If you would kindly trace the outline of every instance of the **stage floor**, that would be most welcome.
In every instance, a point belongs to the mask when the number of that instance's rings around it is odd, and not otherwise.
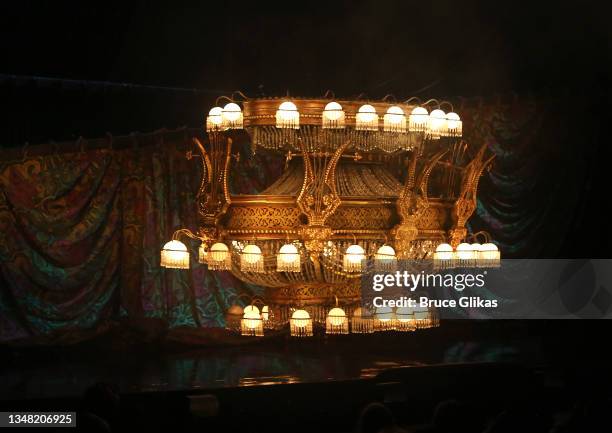
[[[12,400],[80,396],[88,386],[99,381],[113,384],[123,393],[197,390],[268,385],[352,380],[370,378],[389,368],[455,363],[503,361],[533,363],[539,362],[539,340],[522,337],[514,340],[502,337],[497,339],[483,338],[459,339],[439,328],[419,335],[385,335],[379,334],[352,338],[324,339],[312,341],[284,341],[274,344],[211,348],[177,353],[143,352],[116,353],[88,348],[85,352],[67,355],[65,349],[55,348],[51,355],[44,353],[27,354],[28,359],[21,363],[18,355],[0,374],[0,400]],[[40,356],[36,361],[31,356]]]

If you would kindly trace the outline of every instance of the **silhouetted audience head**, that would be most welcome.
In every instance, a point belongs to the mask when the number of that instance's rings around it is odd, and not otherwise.
[[[380,403],[370,403],[362,410],[357,427],[357,433],[374,433],[401,432],[402,430],[398,428],[392,413],[386,406]]]
[[[527,407],[507,409],[494,418],[484,433],[513,433],[520,432],[549,433],[549,426],[546,420]]]
[[[120,398],[116,389],[110,384],[100,382],[88,388],[84,393],[83,400],[82,409],[103,419],[110,422],[117,414],[119,410]]]

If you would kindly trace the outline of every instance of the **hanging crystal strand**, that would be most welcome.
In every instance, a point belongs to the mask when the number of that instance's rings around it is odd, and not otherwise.
[[[359,307],[354,310],[351,321],[351,333],[374,333],[374,320],[371,312],[366,309],[362,307]]]

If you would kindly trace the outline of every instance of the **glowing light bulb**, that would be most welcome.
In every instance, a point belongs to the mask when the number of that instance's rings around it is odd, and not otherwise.
[[[446,124],[447,122],[446,129],[447,129],[446,134],[447,136],[460,137],[462,136],[462,122],[457,114],[453,112],[449,112],[446,116]]]
[[[373,131],[378,130],[378,116],[375,109],[372,105],[366,104],[360,107],[356,115],[356,130],[368,130]]]
[[[400,107],[396,106],[391,106],[387,111],[384,117],[384,131],[391,132],[406,132],[406,117],[403,111]]]
[[[261,250],[258,246],[253,244],[249,244],[244,248],[242,252],[242,256],[247,263],[254,264],[261,260],[262,260],[262,254]]]
[[[172,240],[164,245],[161,252],[160,264],[162,267],[180,269],[189,269],[189,253],[186,246],[181,242],[177,240]]]
[[[440,109],[434,109],[430,114],[429,133],[432,138],[438,138],[446,133],[446,114]]]
[[[299,129],[299,113],[295,104],[289,101],[284,101],[286,102],[281,103],[276,113],[276,127],[286,129]]]
[[[249,305],[244,308],[243,322],[246,327],[250,329],[254,329],[260,326],[261,317],[258,307],[253,305]]]
[[[228,128],[241,129],[243,126],[243,116],[242,112],[240,108],[236,103],[230,102],[223,107],[222,113],[223,127]]]
[[[221,127],[223,120],[223,116],[222,118],[223,111],[221,107],[213,107],[209,112],[206,121],[206,130],[209,131],[217,129]]]
[[[422,132],[427,130],[428,126],[429,118],[429,114],[427,110],[423,107],[417,106],[411,112],[409,119],[409,130],[416,132]]]
[[[330,310],[328,314],[328,318],[331,325],[336,326],[342,326],[344,323],[346,318],[346,314],[342,308],[336,307]]]

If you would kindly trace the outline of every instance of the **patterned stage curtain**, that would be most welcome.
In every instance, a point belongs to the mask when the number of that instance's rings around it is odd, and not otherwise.
[[[94,142],[41,146],[24,155],[3,155],[0,163],[0,341],[42,337],[49,335],[75,335],[83,330],[100,330],[119,319],[159,318],[170,327],[210,328],[223,326],[223,311],[242,294],[252,294],[260,289],[242,284],[226,272],[208,272],[205,266],[196,265],[196,246],[192,244],[192,267],[190,271],[168,270],[159,267],[159,251],[175,229],[181,227],[195,228],[195,197],[200,177],[200,162],[185,159],[185,150],[192,149],[191,138],[197,131],[182,130],[144,135],[138,134],[102,143]],[[466,140],[476,146],[484,142],[496,157],[494,166],[482,177],[477,211],[470,221],[473,230],[488,230],[500,244],[504,257],[554,257],[567,233],[574,210],[580,207],[579,197],[584,186],[588,155],[568,144],[572,139],[567,113],[559,112],[555,103],[539,104],[530,101],[482,102],[470,99],[456,108],[465,120]],[[284,161],[259,152],[253,158],[247,143],[237,143],[234,150],[241,155],[239,162],[232,172],[232,193],[251,193],[261,190],[281,172]]]
[[[117,138],[107,143],[69,143],[53,146],[38,146],[24,157],[2,162],[0,176],[0,342],[85,329],[100,330],[117,318],[162,318],[170,326],[214,327],[224,325],[223,311],[242,293],[249,295],[255,289],[241,283],[226,273],[212,273],[196,263],[197,246],[192,244],[192,271],[162,269],[159,265],[159,251],[175,229],[181,227],[195,228],[195,194],[199,185],[200,162],[185,159],[185,151],[192,148],[191,139],[195,132],[186,130]],[[243,156],[239,169],[244,178],[236,181],[243,192],[253,192],[261,188],[268,173],[256,169],[256,163]],[[73,147],[74,151],[65,152],[65,147]]]

